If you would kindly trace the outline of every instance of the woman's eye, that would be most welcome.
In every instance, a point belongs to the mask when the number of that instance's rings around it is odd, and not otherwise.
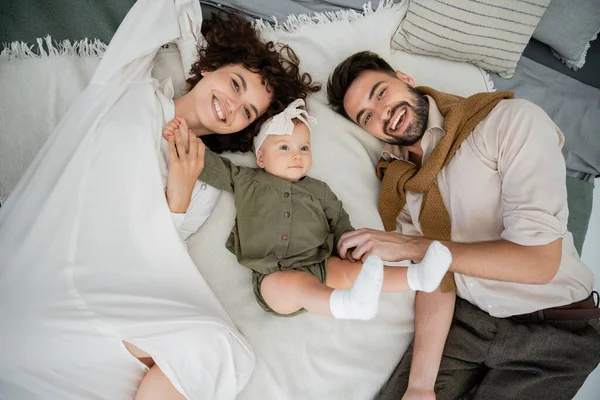
[[[246,117],[249,121],[251,117],[251,115],[250,111],[246,108],[244,106],[244,112],[246,116]]]
[[[379,99],[377,100],[381,100],[383,97],[386,91],[386,89],[384,89],[380,91],[377,98]]]
[[[371,117],[371,114],[368,114],[364,119],[364,124],[367,124]]]
[[[239,86],[237,82],[233,79],[232,80],[233,86],[235,91],[238,92],[239,92]]]
[[[284,145],[280,147],[280,149],[285,151],[289,150],[289,147],[286,145]]]

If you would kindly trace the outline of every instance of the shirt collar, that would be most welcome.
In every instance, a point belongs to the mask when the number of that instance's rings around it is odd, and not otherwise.
[[[267,172],[262,169],[260,167],[255,179],[258,181],[265,183],[274,187],[283,188],[289,188],[294,182],[281,178]]]
[[[423,163],[431,153],[439,141],[445,134],[443,127],[444,117],[440,112],[435,101],[432,97],[425,95],[428,100],[429,108],[428,118],[425,133],[420,143],[423,150]],[[385,144],[380,155],[385,161],[399,160],[403,160],[407,161],[409,158],[409,152],[405,147],[389,144]]]

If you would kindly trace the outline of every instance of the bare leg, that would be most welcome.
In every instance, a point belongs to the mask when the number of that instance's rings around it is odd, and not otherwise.
[[[266,276],[262,282],[260,290],[265,302],[276,312],[280,314],[291,314],[303,308],[314,314],[332,316],[329,301],[333,289],[324,285],[315,277],[307,272],[290,270],[291,271],[280,271],[272,273]]]
[[[327,265],[327,276],[326,285],[335,289],[347,289],[352,286],[362,267],[362,262],[351,262],[347,260],[332,256],[328,258]],[[384,267],[384,275],[383,292],[397,292],[410,290],[407,281],[407,267]]]
[[[154,362],[151,355],[129,342],[122,341],[129,352],[150,368],[142,380],[135,398],[137,400],[185,400],[185,397],[179,393],[160,369]]]
[[[280,314],[291,314],[303,308],[314,314],[333,316],[339,319],[359,319],[366,320],[374,318],[378,311],[378,305],[383,282],[383,266],[381,260],[377,257],[370,257],[361,266],[360,271],[349,289],[334,289],[323,284],[315,277],[307,272],[299,271],[279,271],[266,276],[263,280],[261,286],[261,293],[265,301],[272,310]]]
[[[186,400],[185,396],[179,393],[160,369],[158,365],[154,365],[145,375],[138,389],[135,400]]]
[[[141,362],[150,368],[154,365],[154,362],[150,354],[147,353],[130,343],[125,341],[123,341],[124,344],[127,350]]]

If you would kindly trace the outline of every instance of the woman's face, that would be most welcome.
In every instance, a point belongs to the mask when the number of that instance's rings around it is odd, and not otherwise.
[[[202,73],[203,77],[190,92],[193,103],[194,118],[208,133],[227,134],[238,132],[244,129],[264,113],[271,103],[273,96],[261,82],[261,76],[248,70],[240,64],[224,66],[214,71]]]

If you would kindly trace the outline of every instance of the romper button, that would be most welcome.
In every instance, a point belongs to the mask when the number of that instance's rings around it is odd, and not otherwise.
[[[285,212],[284,214],[285,218],[289,218],[291,214],[289,212]]]
[[[286,234],[282,235],[281,239],[282,237],[282,241],[283,239],[284,241],[288,240],[288,236],[289,235]]]
[[[286,192],[283,194],[285,198],[288,198],[290,196],[289,192]]]
[[[277,258],[279,260],[283,260],[283,255],[278,255]]]

